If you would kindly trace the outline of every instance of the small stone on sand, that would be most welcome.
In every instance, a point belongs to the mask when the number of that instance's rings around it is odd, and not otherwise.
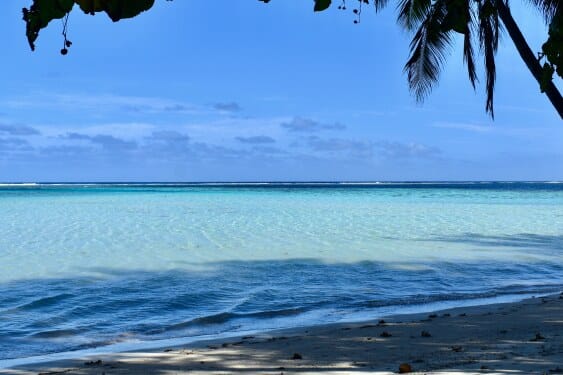
[[[409,373],[413,371],[411,365],[407,363],[404,363],[399,366],[399,373]]]
[[[293,360],[299,360],[303,359],[301,354],[297,353],[294,353],[292,357],[290,358]]]
[[[94,361],[89,361],[84,363],[84,365],[89,366],[98,366],[102,365],[102,360],[98,360]]]
[[[431,334],[427,331],[422,331],[421,333],[421,337],[431,337]]]

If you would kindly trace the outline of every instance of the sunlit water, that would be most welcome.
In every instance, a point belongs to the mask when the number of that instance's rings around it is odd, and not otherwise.
[[[369,317],[435,301],[461,301],[475,298],[561,291],[563,284],[563,183],[475,183],[471,184],[436,184],[185,186],[30,185],[0,186],[0,359],[17,358],[103,346],[118,342],[145,341],[317,324]]]

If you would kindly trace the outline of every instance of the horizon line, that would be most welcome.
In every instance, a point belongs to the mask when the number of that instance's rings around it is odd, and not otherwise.
[[[220,184],[228,185],[229,184],[321,184],[371,184],[375,185],[380,184],[421,184],[444,183],[458,184],[471,183],[563,183],[563,180],[239,180],[227,180],[179,181],[133,181],[119,180],[113,181],[108,181],[0,181],[0,186],[13,185],[25,185],[29,186],[40,185],[53,185],[57,184],[62,185],[86,184],[95,185],[120,185],[127,184],[131,185],[136,184],[187,185]]]

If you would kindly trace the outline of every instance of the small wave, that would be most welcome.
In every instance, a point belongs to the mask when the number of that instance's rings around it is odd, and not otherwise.
[[[162,332],[181,330],[195,326],[210,325],[219,325],[237,319],[264,319],[280,317],[295,316],[305,312],[308,309],[302,308],[294,308],[290,309],[262,311],[247,313],[223,312],[207,316],[200,317],[192,319],[191,320],[171,325],[162,329]]]
[[[30,310],[39,309],[55,305],[60,302],[66,299],[74,297],[74,295],[66,293],[61,294],[37,299],[28,303],[19,306],[14,309],[17,310]]]
[[[58,330],[55,330],[45,331],[34,333],[34,334],[30,336],[34,338],[49,339],[62,338],[67,337],[79,335],[79,334],[83,332],[81,330],[69,329],[62,329]]]
[[[488,291],[469,293],[455,293],[431,295],[415,295],[399,299],[381,300],[373,300],[360,303],[359,305],[363,307],[373,308],[395,306],[424,305],[439,302],[465,301],[479,299],[486,299],[510,295],[516,296],[517,295],[542,294],[547,293],[556,293],[560,291],[563,286],[558,284],[550,285],[537,285],[532,284],[528,285],[512,285],[501,288]]]

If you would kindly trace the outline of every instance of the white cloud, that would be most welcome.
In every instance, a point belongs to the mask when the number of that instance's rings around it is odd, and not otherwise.
[[[55,110],[59,110],[67,112],[76,111],[93,111],[99,113],[103,113],[113,111],[121,111],[151,113],[164,113],[162,112],[189,114],[198,114],[212,112],[209,108],[202,106],[171,99],[158,97],[117,95],[113,94],[97,94],[97,95],[81,93],[46,93],[38,92],[22,97],[12,99],[2,102],[3,105],[10,108],[22,109],[37,108]]]
[[[457,129],[474,132],[489,132],[493,130],[493,126],[473,124],[469,123],[436,123],[431,126],[437,128]]]

